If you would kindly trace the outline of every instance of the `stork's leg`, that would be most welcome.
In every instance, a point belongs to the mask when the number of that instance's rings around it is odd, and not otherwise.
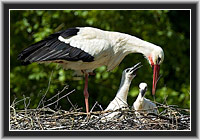
[[[86,113],[89,113],[89,107],[88,100],[89,96],[88,89],[88,75],[89,74],[85,73],[85,84],[84,91],[85,101],[86,109]]]

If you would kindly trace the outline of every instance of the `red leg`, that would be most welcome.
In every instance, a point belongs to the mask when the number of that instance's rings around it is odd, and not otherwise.
[[[89,113],[89,107],[88,100],[89,96],[88,89],[88,75],[89,74],[85,73],[85,84],[84,91],[85,101],[86,109],[86,113]]]

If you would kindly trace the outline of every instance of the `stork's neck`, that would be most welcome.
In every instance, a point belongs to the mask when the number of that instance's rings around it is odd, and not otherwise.
[[[127,34],[115,32],[108,32],[108,36],[106,36],[109,40],[109,41],[113,47],[111,58],[108,64],[107,65],[107,69],[110,70],[114,69],[115,67],[119,65],[122,60],[123,60],[125,56],[131,53],[140,53],[144,55],[146,59],[147,57],[151,65],[150,59],[151,60],[157,49],[160,49],[160,47],[146,41],[142,40],[138,38]]]
[[[127,102],[127,98],[129,89],[131,82],[131,80],[125,79],[122,75],[122,78],[119,89],[117,93],[116,97],[121,99],[122,101]]]
[[[136,100],[138,102],[143,102],[144,98],[141,93],[142,92],[140,92]]]
[[[136,37],[128,35],[126,35],[127,41],[124,47],[125,47],[124,49],[126,50],[128,54],[131,53],[140,53],[147,57],[147,58],[152,55],[152,51],[153,53],[155,49],[159,47],[155,45],[146,41],[140,39]]]
[[[157,48],[161,48],[160,47],[151,43],[138,38],[137,37],[122,33],[119,33],[113,32],[113,35],[112,33],[110,39],[111,39],[115,47],[116,45],[118,49],[116,50],[123,50],[123,54],[128,55],[126,54],[133,53],[141,53],[145,56],[147,57],[151,56],[152,52],[154,52]]]

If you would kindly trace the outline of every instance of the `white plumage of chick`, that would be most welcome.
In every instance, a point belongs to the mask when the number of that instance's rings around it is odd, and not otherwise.
[[[126,109],[130,109],[128,108],[127,99],[129,88],[133,79],[136,75],[136,71],[143,65],[139,65],[141,64],[140,62],[138,63],[134,66],[130,68],[128,68],[123,71],[121,81],[120,86],[116,95],[114,99],[113,99],[105,110],[106,111],[111,110],[109,111],[114,111],[120,109],[124,110]],[[112,118],[120,112],[115,111],[117,112],[108,113],[110,114],[108,115],[106,114],[105,118]]]
[[[158,113],[156,108],[156,104],[151,101],[150,100],[145,98],[145,94],[147,90],[147,84],[145,83],[140,83],[139,88],[140,88],[139,91],[140,91],[138,96],[136,100],[133,104],[133,109],[137,111],[136,114],[137,115],[139,115],[139,112],[148,113],[153,113],[157,114]]]

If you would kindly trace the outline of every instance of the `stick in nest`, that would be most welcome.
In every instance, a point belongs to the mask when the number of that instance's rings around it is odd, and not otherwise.
[[[39,108],[42,103],[44,106],[44,99],[46,96],[49,90],[52,76],[53,75],[53,71],[52,71],[50,76],[49,79],[48,86],[46,91],[39,103],[37,108]]]
[[[44,106],[42,107],[44,108],[48,107],[56,103],[60,100],[64,98],[69,95],[75,91],[75,89],[66,94],[61,97],[55,101],[51,103]],[[59,92],[59,94],[60,94],[60,93]]]

